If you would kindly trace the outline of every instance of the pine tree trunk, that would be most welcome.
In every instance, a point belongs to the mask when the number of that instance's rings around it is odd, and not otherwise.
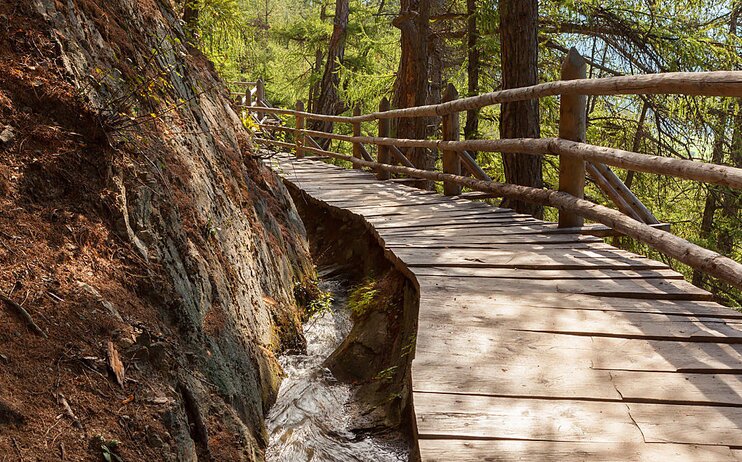
[[[537,38],[538,26],[538,0],[499,0],[502,79],[502,88],[507,89],[535,85],[538,81],[538,42]],[[538,100],[502,104],[500,126],[500,138],[538,138],[540,134]],[[541,188],[543,185],[541,157],[518,154],[504,154],[503,158],[506,181],[510,183]],[[543,207],[516,200],[504,200],[503,205],[522,213],[526,213],[539,218],[543,217]]]
[[[345,44],[349,14],[349,0],[336,0],[336,4],[333,31],[328,46],[328,51],[323,75],[320,85],[320,92],[314,109],[316,113],[336,115],[344,111],[345,107],[338,95],[339,77],[338,73],[344,58]],[[332,122],[312,121],[312,129],[322,131],[331,132],[333,127]],[[321,145],[326,148],[329,140],[322,140]]]
[[[424,105],[427,99],[428,85],[428,47],[430,31],[429,26],[430,4],[429,0],[401,0],[400,13],[394,20],[393,25],[401,30],[401,56],[395,84],[394,107],[399,108],[405,108]],[[401,118],[397,123],[396,136],[400,138],[424,138],[426,133],[426,118]],[[435,156],[424,149],[410,149],[406,152],[411,162],[418,168],[425,169],[432,169],[435,164]],[[430,184],[424,186],[429,189]]]
[[[714,228],[714,219],[718,206],[717,195],[718,193],[717,188],[709,185],[703,213],[699,237],[704,240],[709,239]],[[728,115],[724,113],[720,116],[718,126],[715,131],[715,136],[713,145],[711,162],[717,164],[723,163],[725,139],[724,134],[726,130]],[[695,269],[692,275],[692,283],[699,287],[703,287],[705,280],[705,274]]]
[[[187,31],[195,36],[198,30],[199,10],[198,0],[185,0],[184,7],[183,16],[183,20],[186,25]]]
[[[467,0],[467,96],[474,96],[479,94],[479,71],[480,69],[478,43],[478,33],[476,13],[476,0]],[[465,139],[474,139],[478,137],[479,115],[479,110],[475,109],[467,111],[466,122],[464,129],[464,135]],[[471,153],[476,159],[476,153]]]

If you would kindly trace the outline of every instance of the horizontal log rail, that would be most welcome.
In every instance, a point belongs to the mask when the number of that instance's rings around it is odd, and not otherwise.
[[[581,199],[564,192],[482,180],[439,172],[367,161],[350,156],[321,149],[304,147],[305,151],[350,162],[356,166],[406,175],[411,177],[433,181],[450,182],[475,190],[489,193],[502,197],[508,197],[539,204],[554,207],[560,210],[569,211],[588,219],[605,225],[627,236],[634,238],[679,261],[729,283],[738,289],[742,289],[742,264],[655,227],[635,220],[616,210]]]
[[[358,116],[336,116],[303,112],[299,114],[309,119],[332,122],[348,123],[372,121],[385,118],[437,117],[456,112],[463,112],[503,103],[521,101],[561,95],[607,96],[614,95],[665,94],[695,96],[713,96],[742,97],[742,71],[715,71],[711,72],[679,72],[659,74],[623,76],[595,79],[584,79],[550,82],[522,88],[503,90],[455,100],[451,102],[369,113]],[[291,114],[295,115],[295,111],[275,108],[270,111],[275,114]]]
[[[568,156],[587,161],[598,162],[628,170],[665,175],[738,189],[742,189],[742,169],[690,160],[649,155],[555,138],[541,138],[537,139],[525,138],[490,140],[474,140],[456,141],[405,139],[346,135],[310,130],[300,130],[305,134],[310,136],[344,141],[407,148],[428,148],[437,150],[489,152]],[[291,131],[296,129],[285,129]]]
[[[443,103],[402,109],[390,110],[388,101],[383,100],[377,112],[363,114],[355,107],[353,116],[315,114],[304,110],[303,104],[297,103],[296,109],[272,108],[265,100],[264,84],[258,79],[254,91],[247,87],[245,110],[256,116],[264,137],[254,139],[257,143],[295,150],[298,158],[310,153],[351,162],[354,168],[371,167],[379,179],[390,180],[392,174],[405,175],[417,181],[443,182],[445,195],[460,195],[462,186],[489,196],[506,197],[553,207],[559,210],[559,229],[581,228],[584,218],[600,223],[624,235],[632,237],[681,262],[742,289],[742,264],[672,235],[608,167],[664,175],[742,190],[742,169],[697,161],[648,155],[614,148],[595,146],[585,142],[586,125],[584,110],[587,95],[669,94],[730,97],[742,97],[742,71],[731,71],[623,76],[595,79],[585,79],[585,60],[572,48],[565,60],[562,70],[562,80],[509,90],[503,90],[460,99],[450,84]],[[561,95],[559,138],[459,140],[459,113],[495,104],[533,99]],[[560,157],[560,179],[558,191],[494,182],[468,152],[493,152],[543,156],[554,155]],[[443,139],[407,139],[390,137],[390,120],[396,117],[443,117]],[[443,153],[443,172],[417,169],[404,153],[405,148],[421,148]],[[595,184],[617,205],[619,211],[582,199],[586,172],[595,180]],[[353,134],[349,135],[305,129],[306,120],[351,124]],[[323,148],[314,140],[319,138],[352,143],[354,156],[337,153]],[[297,122],[294,128],[263,123],[268,114],[280,121],[279,115],[293,116]],[[378,136],[361,135],[361,122],[378,121]],[[292,138],[285,141],[275,140],[275,131],[287,132]],[[376,162],[363,145],[376,145]],[[462,176],[462,167],[473,176]]]

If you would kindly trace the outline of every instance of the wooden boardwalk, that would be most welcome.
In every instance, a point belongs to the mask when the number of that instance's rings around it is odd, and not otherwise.
[[[416,352],[412,365],[413,395],[419,445],[423,461],[700,460],[742,460],[742,348],[742,314],[709,301],[710,294],[691,285],[664,264],[614,248],[595,237],[565,233],[551,224],[486,204],[447,197],[375,179],[371,173],[347,170],[311,160],[280,154],[269,162],[285,179],[315,199],[361,216],[374,228],[388,254],[419,286],[420,304]]]

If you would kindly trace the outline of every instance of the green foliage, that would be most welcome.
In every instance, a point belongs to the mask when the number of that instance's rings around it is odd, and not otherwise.
[[[309,279],[302,282],[296,282],[294,286],[294,295],[296,300],[300,307],[304,308],[304,313],[307,318],[317,314],[331,310],[334,300],[330,292],[321,291],[318,279]]]
[[[101,456],[105,462],[123,462],[123,459],[115,452],[120,443],[116,440],[108,440],[98,434],[95,438],[97,444],[100,445],[101,451]]]
[[[668,0],[540,0],[539,5],[540,22],[539,81],[558,81],[565,49],[574,46],[589,60],[589,78],[652,72],[742,69],[742,40],[731,21],[735,0],[687,0],[683,2]],[[199,19],[199,44],[226,80],[265,80],[268,99],[276,106],[292,107],[297,100],[310,101],[324,70],[327,43],[332,32],[334,4],[331,0],[197,0],[202,7]],[[722,140],[724,150],[720,163],[742,165],[738,148],[733,150],[733,140],[742,123],[735,124],[740,105],[732,99],[650,95],[589,98],[587,141],[593,144],[637,151],[648,154],[711,161],[715,139]],[[677,235],[741,260],[742,227],[739,222],[739,194],[694,183],[645,174],[635,174],[632,189],[662,222],[669,222]],[[385,1],[351,0],[344,60],[340,68],[338,94],[348,109],[359,102],[366,113],[375,110],[383,96],[391,97],[400,54],[399,30],[390,23],[399,11],[399,0]],[[476,13],[480,59],[480,93],[501,88],[498,1],[478,0]],[[454,84],[462,95],[467,94],[465,14],[432,21],[433,34],[440,39],[443,80]],[[545,138],[558,135],[559,101],[554,97],[540,100],[541,134]],[[478,135],[482,138],[499,138],[499,106],[481,109]],[[478,161],[497,182],[505,179],[500,155],[479,152]],[[558,159],[545,158],[544,185],[553,188],[558,184]],[[700,227],[708,197],[717,198],[710,232]],[[704,285],[729,300],[740,299],[740,294],[708,280]],[[614,206],[594,184],[589,183],[585,195],[597,203]],[[466,12],[465,0],[452,0],[444,4],[445,13]],[[618,242],[625,248],[656,257],[647,247],[625,239]],[[348,143],[332,142],[332,149],[349,154]],[[362,133],[375,134],[375,124],[363,124]],[[349,127],[339,123],[335,128],[337,132],[349,134]],[[556,211],[547,209],[546,219],[556,220]],[[689,277],[691,270],[672,263]],[[338,165],[349,166],[346,161],[333,160]],[[629,172],[617,171],[625,179]]]
[[[354,316],[359,317],[364,315],[368,311],[373,308],[379,293],[376,280],[369,278],[354,288],[351,292],[348,299],[348,308],[350,309]]]

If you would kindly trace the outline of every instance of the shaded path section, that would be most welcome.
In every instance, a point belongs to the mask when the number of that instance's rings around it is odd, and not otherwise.
[[[345,209],[362,217],[400,270],[409,276],[419,288],[420,303],[416,353],[412,363],[413,397],[421,456],[424,461],[536,460],[653,460],[666,457],[676,460],[742,460],[742,387],[742,314],[709,301],[712,295],[685,282],[681,276],[662,263],[614,248],[597,238],[558,231],[555,225],[501,208],[376,180],[372,173],[342,169],[318,161],[279,154],[268,162],[286,181],[329,206]]]

